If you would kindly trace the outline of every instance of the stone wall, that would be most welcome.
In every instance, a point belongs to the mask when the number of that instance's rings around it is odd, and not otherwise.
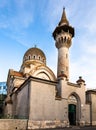
[[[0,119],[0,130],[27,130],[28,129],[29,130],[36,129],[51,128],[57,128],[61,127],[59,128],[64,127],[62,128],[66,127],[70,127],[69,124],[69,122],[65,120],[59,121],[61,120],[56,120],[50,121],[52,120],[37,121],[23,119],[19,120],[21,119]],[[88,125],[87,123],[86,125],[84,120],[82,123],[81,121],[79,125],[82,126]],[[96,126],[96,122],[94,122],[93,126],[95,124]]]
[[[28,123],[28,130],[37,129],[51,128],[57,128],[61,127],[59,128],[64,127],[68,127],[69,125],[70,124],[66,121],[55,120],[53,121],[49,120],[41,121],[35,121],[29,120]]]
[[[92,101],[92,107],[91,105],[92,109],[91,107],[92,111],[92,116],[91,114],[92,118],[91,116],[92,120],[92,124],[96,125],[96,93],[92,93],[91,96],[91,101],[92,99],[91,103]]]
[[[37,120],[35,121],[42,120],[54,120],[55,118],[55,110],[54,112],[55,106],[55,85],[51,83],[47,82],[49,81],[44,81],[40,82],[42,81],[36,82],[38,81],[32,81],[30,87],[30,104],[29,102],[30,107],[29,112],[29,119],[32,120]]]
[[[0,130],[26,130],[27,126],[27,120],[11,119],[0,119]]]
[[[16,114],[18,117],[19,118],[24,118],[22,119],[26,118],[27,120],[28,114],[28,97],[29,99],[28,95],[29,91],[28,93],[28,84],[26,85],[27,84],[23,84],[25,85],[22,90],[23,91],[19,91],[17,97],[17,103],[16,110]]]

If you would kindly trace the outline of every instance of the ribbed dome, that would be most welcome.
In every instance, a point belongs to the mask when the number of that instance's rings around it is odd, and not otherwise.
[[[46,63],[46,57],[43,51],[38,48],[35,47],[33,48],[28,49],[24,55],[23,60],[23,62],[29,60],[39,60],[44,63]]]

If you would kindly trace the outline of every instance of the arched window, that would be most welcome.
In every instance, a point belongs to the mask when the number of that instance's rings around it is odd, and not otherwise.
[[[29,61],[31,59],[31,55],[29,55],[28,57]]]
[[[66,35],[64,38],[64,42],[66,42]]]
[[[76,105],[77,101],[77,100],[75,96],[74,95],[70,95],[68,99],[68,102],[73,103],[75,103]]]
[[[36,56],[34,54],[33,59],[36,59]]]
[[[63,37],[61,37],[61,42],[63,42]]]
[[[41,60],[41,57],[39,55],[39,60]]]

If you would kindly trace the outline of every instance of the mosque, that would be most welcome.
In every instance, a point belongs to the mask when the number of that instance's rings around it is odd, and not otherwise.
[[[43,51],[40,49],[36,47],[31,48],[25,52],[20,70],[21,71],[16,71],[12,69],[10,69],[8,73],[7,84],[8,87],[7,92],[7,97],[5,101],[5,107],[4,114],[15,119],[27,119],[28,121],[28,130],[31,129],[49,128],[64,127],[68,127],[72,125],[79,126],[92,125],[96,125],[96,90],[86,90],[86,85],[84,79],[80,76],[75,83],[70,82],[69,75],[69,48],[71,47],[72,43],[72,39],[74,36],[75,32],[74,28],[70,25],[68,20],[67,19],[65,9],[63,9],[61,19],[59,23],[53,32],[53,36],[58,53],[57,73],[56,77],[54,73],[46,64],[46,57]]]

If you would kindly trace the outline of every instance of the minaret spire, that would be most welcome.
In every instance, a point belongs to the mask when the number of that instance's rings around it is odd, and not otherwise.
[[[72,37],[74,37],[74,29],[73,27],[69,25],[69,21],[67,19],[65,11],[65,8],[63,8],[63,12],[61,18],[61,19],[58,25],[55,29],[53,33],[53,36],[55,41],[55,45],[58,50],[58,58],[57,73],[57,77],[63,76],[68,78],[66,79],[69,79],[69,49],[71,46],[72,41]]]
[[[59,26],[65,25],[69,25],[69,21],[68,21],[66,16],[65,7],[63,7],[63,11],[61,19],[59,23]]]

